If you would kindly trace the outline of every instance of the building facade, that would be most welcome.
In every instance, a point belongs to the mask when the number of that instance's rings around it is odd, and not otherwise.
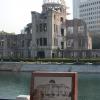
[[[52,57],[63,57],[64,54],[63,53],[64,50],[71,49],[89,49],[93,48],[92,47],[90,42],[90,47],[89,44],[88,37],[89,37],[87,33],[87,27],[84,21],[76,19],[69,21],[66,18],[66,13],[67,15],[66,9],[66,5],[64,0],[53,0],[55,1],[49,0],[44,0],[44,2],[42,6],[42,13],[37,13],[39,12],[34,11],[30,14],[32,14],[32,36],[31,53],[32,57],[38,57],[42,58],[47,57],[45,58]],[[67,45],[70,44],[72,43],[72,46],[70,47]],[[73,31],[72,33],[70,32]],[[79,30],[80,28],[80,32]],[[70,33],[72,34],[69,34]]]
[[[79,19],[74,19],[72,20],[66,20],[66,31],[67,29],[66,34],[66,40],[67,42],[66,47],[66,51],[67,49],[70,50],[68,49],[75,50],[78,49],[76,50],[88,49],[92,49],[92,42],[91,37],[90,37],[88,32],[87,31],[87,26],[85,22],[83,20]]]
[[[18,57],[23,58],[31,58],[31,48],[32,34],[32,23],[28,23],[24,29],[21,33],[22,34],[18,34],[17,36],[17,40],[18,52]]]
[[[80,49],[73,50],[69,49],[71,50],[64,50],[64,57],[67,58],[65,57],[70,58],[70,57],[73,58],[100,58],[100,49],[86,49],[88,50],[84,49],[78,50]]]
[[[70,57],[78,55],[79,55],[81,51],[83,56],[87,55],[83,51],[92,51],[92,40],[87,31],[87,26],[84,20],[79,19],[67,20],[66,17],[67,14],[66,9],[66,5],[64,0],[44,0],[43,3],[42,8],[42,12],[40,13],[33,11],[31,12],[32,16],[32,23],[27,24],[27,25],[24,29],[24,31],[20,34],[14,35],[16,34],[8,34],[4,32],[1,32],[0,37],[0,58],[35,58],[35,57],[40,58],[44,58],[63,57],[69,57],[70,54]],[[99,51],[97,50],[98,53],[96,54],[99,54]],[[96,52],[95,50],[95,52],[93,51],[95,54]],[[79,54],[77,54],[78,52]]]
[[[74,8],[73,11],[74,13],[73,14],[74,18],[79,18],[85,21],[87,25],[88,31],[93,32],[91,33],[96,33],[96,34],[100,33],[100,0],[74,0],[73,3]]]
[[[12,59],[27,58],[31,58],[31,48],[30,48],[32,37],[31,29],[29,29],[27,28],[29,27],[25,28],[23,33],[19,34],[7,33],[3,31],[0,32],[0,59]]]
[[[49,0],[44,0],[44,2],[42,6],[42,13],[34,12],[36,11],[32,12],[32,56],[35,57],[53,57],[58,55],[56,51],[58,50],[58,48],[62,49],[66,48],[66,41],[63,40],[63,36],[64,37],[66,32],[65,27],[66,29],[65,25],[66,19],[66,6],[64,0],[57,0],[53,1],[51,0],[47,1]]]
[[[17,35],[11,33],[7,34],[7,33],[2,31],[1,33],[0,31],[0,59],[6,58],[7,59],[14,57],[18,56],[17,55]]]
[[[73,0],[73,18],[80,18],[79,15],[79,8],[80,0]]]

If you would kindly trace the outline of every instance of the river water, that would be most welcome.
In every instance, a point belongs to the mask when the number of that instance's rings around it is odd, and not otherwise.
[[[8,99],[14,99],[17,97],[15,96],[22,95],[28,95],[30,91],[30,86],[31,76],[31,72],[9,72],[1,71],[0,74],[0,100],[1,98]],[[100,100],[100,73],[78,73],[78,100]],[[58,66],[59,69],[55,69],[57,66],[57,64],[56,67],[52,67],[55,66],[56,65],[53,65],[52,66],[48,68],[50,72],[50,68],[53,72],[53,70],[55,71],[59,70],[60,72],[59,67],[61,67],[63,68],[60,68],[64,70],[65,66],[66,65]],[[35,69],[35,71],[37,67],[37,70],[42,70],[42,67],[38,65],[36,65]],[[96,66],[97,65],[93,66],[96,67]],[[97,68],[99,66],[98,64]],[[82,65],[81,66],[82,68]],[[84,68],[84,65],[83,66]]]

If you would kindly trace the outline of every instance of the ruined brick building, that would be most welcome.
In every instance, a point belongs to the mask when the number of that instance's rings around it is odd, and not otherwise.
[[[12,57],[13,58],[32,58],[36,57],[40,58],[44,58],[63,57],[75,57],[80,56],[85,57],[89,55],[90,56],[91,55],[96,56],[96,54],[99,54],[99,50],[92,51],[92,40],[87,30],[87,26],[85,22],[82,20],[78,19],[68,20],[67,17],[67,9],[66,4],[64,0],[43,0],[42,11],[41,13],[34,11],[31,12],[32,16],[32,22],[28,24],[27,25],[23,32],[20,34],[15,35],[13,34],[0,34],[0,58],[4,57],[8,58]]]
[[[64,0],[44,0],[43,3],[42,7],[42,11],[43,12],[39,13],[35,11],[32,11],[32,38],[31,51],[32,57],[52,57],[50,58],[59,56],[62,57],[64,56],[64,50],[71,49],[92,49],[92,44],[91,39],[88,34],[87,29],[87,27],[84,21],[77,19],[71,20],[67,20],[66,18],[67,14],[66,9],[66,4]]]

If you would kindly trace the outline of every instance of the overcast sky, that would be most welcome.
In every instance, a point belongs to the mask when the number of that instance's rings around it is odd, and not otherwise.
[[[34,11],[41,12],[42,7],[41,9],[41,7],[43,3],[43,0],[0,0],[0,31],[3,31],[1,30],[8,32],[13,32],[17,34],[19,34],[23,28],[24,28],[26,24],[31,22],[31,11]],[[64,0],[66,1],[66,5],[71,8],[67,11],[71,13],[71,16],[70,14],[69,19],[72,19],[72,5],[72,0]]]

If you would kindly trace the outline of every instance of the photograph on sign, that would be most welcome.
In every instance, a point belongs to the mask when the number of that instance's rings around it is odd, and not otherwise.
[[[41,99],[44,100],[71,100],[71,95],[72,85],[72,81],[71,77],[66,77],[68,78],[64,77],[65,78],[59,77],[35,77],[34,80],[34,89],[40,90],[43,98]]]
[[[76,78],[74,78],[72,73],[70,74],[69,72],[67,76],[67,73],[64,73],[64,75],[60,73],[61,74],[57,73],[41,73],[37,74],[39,73],[34,74],[34,72],[32,76],[31,89],[31,96],[30,94],[31,99],[29,100],[36,100],[34,99],[41,100],[76,100],[75,97],[75,83],[74,79]],[[33,95],[37,93],[33,92],[37,90],[37,91],[41,93],[37,95]],[[37,98],[34,98],[35,97]]]

